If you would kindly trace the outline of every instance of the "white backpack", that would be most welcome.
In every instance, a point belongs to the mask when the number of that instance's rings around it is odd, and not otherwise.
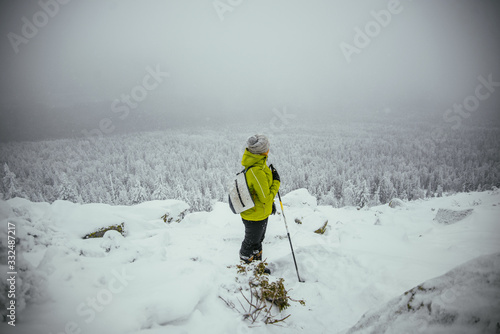
[[[233,213],[238,214],[249,209],[254,207],[255,205],[248,186],[246,178],[246,173],[250,167],[236,174],[236,176],[229,185],[229,194],[228,196],[230,209],[231,209]]]

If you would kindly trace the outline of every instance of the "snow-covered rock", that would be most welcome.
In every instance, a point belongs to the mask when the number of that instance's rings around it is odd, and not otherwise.
[[[464,219],[473,213],[473,209],[459,210],[445,209],[439,208],[438,211],[434,220],[441,224],[443,224],[447,225],[456,223]]]
[[[346,334],[379,333],[393,334],[418,332],[425,333],[497,333],[500,329],[500,253],[479,257],[455,268],[444,275],[427,281],[413,288],[374,311],[367,312],[354,327],[350,329]]]
[[[301,188],[290,192],[282,197],[283,204],[287,206],[298,208],[306,207],[313,208],[317,207],[317,202],[316,198],[309,193],[307,189]]]
[[[393,198],[388,204],[390,208],[404,207],[405,205],[405,203],[401,200],[397,198]]]

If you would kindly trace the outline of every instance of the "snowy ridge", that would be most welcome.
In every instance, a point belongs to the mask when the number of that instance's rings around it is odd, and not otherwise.
[[[446,274],[423,283],[392,300],[376,311],[366,313],[357,324],[347,332],[348,334],[359,333],[465,333],[497,333],[500,329],[500,252],[495,254],[482,256],[457,267]]]
[[[17,198],[0,202],[2,257],[5,253],[7,222],[16,224],[18,280],[18,311],[15,329],[4,322],[0,324],[1,333],[330,333],[391,333],[416,332],[425,327],[427,333],[448,333],[451,327],[456,332],[478,333],[495,328],[498,318],[500,230],[500,195],[498,191],[459,194],[448,197],[410,202],[394,209],[386,205],[358,210],[353,207],[337,208],[317,205],[317,200],[302,188],[282,197],[301,276],[307,282],[298,284],[281,215],[270,216],[263,252],[275,277],[283,277],[292,298],[305,300],[306,306],[295,304],[283,312],[291,315],[281,327],[261,325],[251,327],[219,298],[237,301],[239,284],[235,281],[239,247],[243,237],[243,228],[239,215],[233,215],[225,203],[216,203],[212,212],[194,212],[186,215],[179,223],[175,221],[187,207],[186,203],[176,200],[154,201],[131,206],[113,206],[101,204],[75,204],[70,202],[36,203]],[[439,209],[472,210],[464,219],[450,225],[439,224],[434,219]],[[125,237],[116,231],[109,231],[101,238],[83,240],[82,236],[99,228],[121,223],[125,224]],[[437,321],[442,314],[455,314],[456,322]],[[405,303],[412,305],[408,312],[392,312]],[[327,221],[328,225],[324,235],[313,233]],[[7,272],[4,258],[0,267],[3,283]],[[166,224],[161,217],[166,214],[177,218]],[[443,305],[443,300],[450,300],[450,293],[457,302]],[[428,314],[426,305],[431,305],[432,313]],[[6,296],[1,294],[0,299],[4,304]]]

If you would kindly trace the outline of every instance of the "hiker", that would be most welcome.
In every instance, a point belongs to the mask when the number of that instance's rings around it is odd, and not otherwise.
[[[280,187],[280,180],[279,175],[276,169],[271,170],[267,165],[267,159],[269,152],[270,143],[266,136],[257,134],[248,138],[246,148],[242,158],[242,165],[248,169],[246,174],[247,184],[256,206],[240,213],[242,220],[245,226],[245,237],[242,243],[239,254],[241,260],[248,264],[254,260],[262,260],[262,243],[264,239],[269,215],[274,214],[276,210],[274,199]]]

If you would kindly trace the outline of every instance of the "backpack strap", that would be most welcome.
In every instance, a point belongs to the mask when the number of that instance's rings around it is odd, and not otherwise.
[[[238,197],[239,200],[241,205],[244,206],[244,205],[240,192],[238,188],[237,182],[235,179],[235,184]]]
[[[249,168],[244,169],[245,175],[247,171],[251,168],[256,167],[256,165],[252,165],[248,167]]]

